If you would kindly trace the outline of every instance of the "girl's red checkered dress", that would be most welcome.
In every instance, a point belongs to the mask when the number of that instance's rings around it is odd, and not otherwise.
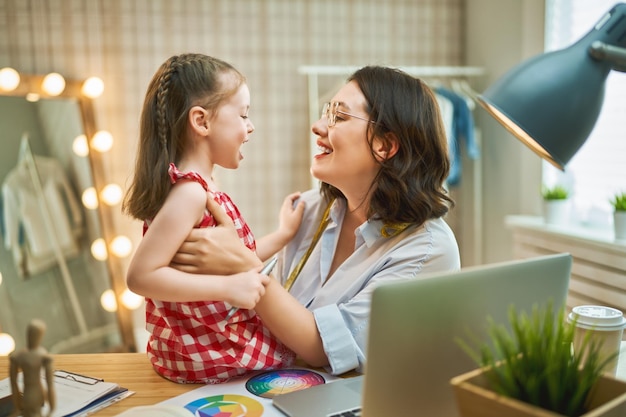
[[[227,322],[225,319],[231,307],[228,303],[220,301],[192,302],[167,302],[146,298],[146,327],[150,335],[147,347],[147,353],[156,371],[166,378],[179,383],[219,383],[253,370],[278,368],[291,365],[296,355],[271,335],[253,310],[240,309]],[[255,241],[250,229],[229,197],[221,192],[214,192],[215,199],[233,220],[238,231],[239,236],[249,249],[256,250]],[[171,163],[169,172],[172,183],[182,180],[190,180],[198,182],[208,191],[207,183],[195,172],[182,173]],[[216,225],[214,218],[207,212],[198,227],[211,227]],[[144,234],[148,226],[144,223]]]

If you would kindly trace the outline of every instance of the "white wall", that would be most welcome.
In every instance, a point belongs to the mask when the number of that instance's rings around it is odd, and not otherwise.
[[[504,226],[504,216],[511,214],[540,214],[541,160],[514,137],[481,108],[475,111],[476,124],[482,130],[482,174],[483,240],[482,244],[483,264],[513,259],[511,232]],[[545,0],[466,0],[466,65],[485,67],[486,75],[477,86],[478,91],[483,91],[509,69],[526,58],[543,52]]]

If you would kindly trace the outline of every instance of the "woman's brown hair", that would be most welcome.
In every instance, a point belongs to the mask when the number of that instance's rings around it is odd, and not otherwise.
[[[171,187],[168,173],[169,163],[177,164],[187,145],[187,117],[190,109],[194,106],[200,106],[213,113],[222,101],[234,94],[245,81],[245,77],[231,65],[221,60],[202,54],[183,54],[170,57],[155,73],[148,87],[141,114],[139,144],[133,180],[125,197],[122,207],[123,211],[135,218],[141,220],[152,219],[162,206]]]
[[[429,219],[443,217],[454,204],[444,187],[450,168],[446,136],[437,101],[433,92],[424,82],[397,69],[377,66],[367,66],[358,70],[348,78],[359,86],[367,102],[366,111],[375,123],[369,125],[367,139],[372,150],[372,157],[377,159],[373,147],[374,138],[384,141],[397,141],[398,151],[390,158],[380,161],[380,169],[372,184],[372,194],[367,218],[379,219],[390,225],[406,223],[420,225]],[[327,199],[344,198],[340,190],[323,182],[320,189]]]

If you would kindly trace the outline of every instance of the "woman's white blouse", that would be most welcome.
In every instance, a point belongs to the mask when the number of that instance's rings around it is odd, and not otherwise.
[[[385,237],[381,235],[382,222],[378,221],[366,221],[355,232],[356,236],[355,251],[335,272],[331,278],[326,281],[334,253],[345,209],[345,202],[337,200],[330,211],[330,222],[289,292],[313,313],[330,365],[329,371],[335,375],[354,369],[362,372],[365,361],[371,296],[373,289],[381,282],[399,281],[417,278],[427,273],[460,270],[460,257],[457,243],[453,233],[443,219],[430,220],[420,227],[412,227],[393,237]],[[326,206],[318,190],[311,190],[302,194],[301,198],[306,204],[302,226],[296,236],[281,252],[275,275],[284,283],[307,250],[317,229],[323,212]]]

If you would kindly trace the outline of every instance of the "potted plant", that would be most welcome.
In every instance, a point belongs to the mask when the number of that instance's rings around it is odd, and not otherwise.
[[[626,239],[626,192],[622,192],[616,194],[610,201],[614,209],[613,215],[614,223],[614,230],[616,239]]]
[[[570,194],[568,189],[560,185],[557,185],[550,187],[544,185],[541,192],[544,203],[544,219],[547,224],[554,224],[558,225],[567,224],[569,220],[569,198]]]
[[[551,416],[614,417],[626,415],[626,383],[603,374],[603,369],[616,357],[601,358],[599,345],[586,336],[579,352],[573,352],[571,347],[575,332],[575,323],[565,321],[563,309],[555,315],[550,304],[543,312],[536,307],[530,316],[524,313],[518,315],[512,307],[509,315],[511,330],[490,320],[489,333],[491,344],[478,344],[477,349],[462,341],[458,341],[466,351],[482,368],[451,379],[461,417],[502,417]]]

